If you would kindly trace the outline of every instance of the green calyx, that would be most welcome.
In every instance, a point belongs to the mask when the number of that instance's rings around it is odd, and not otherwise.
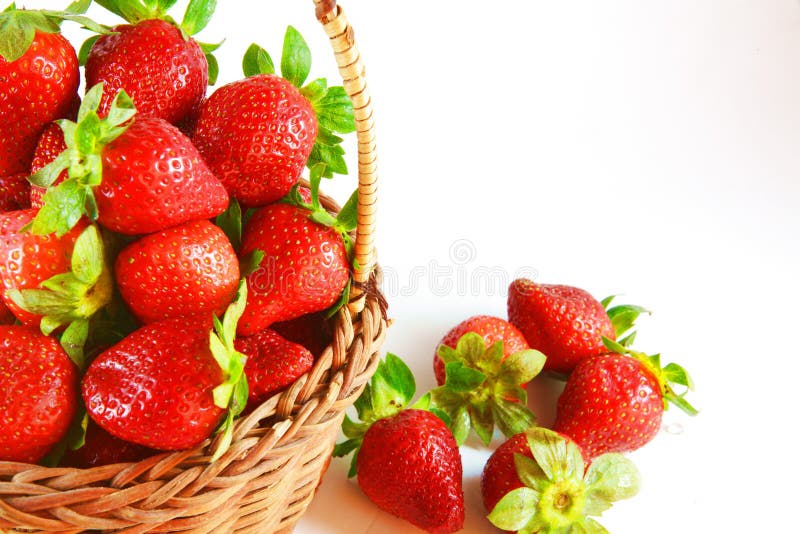
[[[644,353],[632,350],[620,343],[604,337],[603,341],[607,349],[615,353],[630,356],[638,361],[655,377],[659,384],[664,402],[664,410],[668,409],[670,403],[675,405],[688,414],[693,416],[698,414],[698,410],[691,405],[685,398],[686,394],[694,388],[694,383],[689,374],[682,366],[671,362],[662,368],[660,354],[648,355]],[[676,387],[684,388],[681,393],[676,393]]]
[[[627,304],[611,306],[612,301],[616,298],[616,295],[611,295],[602,300],[601,303],[605,309],[612,323],[618,343],[626,347],[631,346],[636,336],[636,332],[632,330],[636,321],[641,314],[650,314],[651,312],[645,308],[635,305]]]
[[[463,444],[472,428],[485,445],[490,443],[496,425],[503,434],[509,437],[524,431],[536,424],[536,416],[526,407],[527,394],[523,386],[541,372],[546,358],[541,352],[530,349],[517,352],[503,360],[503,341],[498,341],[487,348],[481,335],[469,331],[458,340],[456,348],[440,345],[437,354],[445,365],[446,383],[430,392],[433,404],[447,414],[450,420],[450,427],[458,444]]]
[[[94,221],[98,215],[93,189],[101,183],[103,173],[102,152],[105,145],[117,138],[126,130],[136,112],[133,102],[124,91],[120,91],[115,98],[106,118],[101,119],[97,113],[103,92],[103,83],[91,87],[80,106],[77,123],[67,120],[57,121],[63,132],[67,148],[52,162],[28,178],[36,186],[47,188],[41,208],[29,228],[33,233],[43,235],[54,233],[59,236],[64,235],[84,216]],[[68,178],[58,185],[52,186],[63,170],[68,171]]]
[[[543,428],[533,428],[526,431],[527,443],[533,458],[517,453],[514,459],[518,477],[524,486],[507,493],[489,514],[488,519],[499,529],[516,531],[521,534],[530,534],[538,532],[561,533],[585,533],[594,534],[607,533],[606,529],[590,516],[598,516],[611,507],[613,502],[632,497],[638,492],[640,481],[639,472],[631,461],[619,454],[611,453],[597,457],[587,470],[577,445],[554,432]]]
[[[341,144],[343,140],[335,133],[347,134],[355,131],[355,122],[352,101],[342,86],[328,87],[327,80],[323,78],[316,79],[303,86],[311,70],[311,52],[305,40],[295,28],[289,26],[285,34],[280,67],[282,77],[294,85],[309,100],[316,114],[318,123],[318,134],[306,165],[311,168],[320,163],[325,163],[324,172],[325,177],[332,177],[334,173],[347,175],[348,171]],[[267,51],[253,43],[243,57],[243,72],[247,77],[259,74],[275,74],[275,67],[272,59]]]
[[[408,407],[416,391],[416,385],[413,374],[406,364],[398,356],[387,352],[385,359],[379,363],[375,373],[354,405],[360,422],[352,419],[346,414],[341,430],[348,439],[336,445],[333,454],[337,457],[343,457],[353,452],[349,475],[351,477],[355,475],[357,457],[364,435],[372,424],[381,419],[393,416]],[[411,408],[428,410],[430,406],[430,396],[424,396]],[[440,416],[435,410],[429,410]]]
[[[15,4],[13,3],[0,13],[0,54],[7,62],[12,62],[22,57],[29,48],[33,41],[37,31],[44,33],[59,33],[61,22],[67,20],[75,22],[87,29],[99,34],[107,34],[112,32],[109,28],[95,22],[83,15],[91,4],[91,0],[77,0],[68,6],[65,11],[41,10],[31,10],[17,9]]]
[[[245,355],[237,351],[234,346],[237,324],[242,315],[245,308],[247,297],[247,286],[243,279],[239,285],[236,296],[225,312],[221,321],[214,316],[214,327],[209,336],[210,351],[225,375],[225,380],[213,390],[214,403],[217,407],[227,410],[227,416],[217,431],[221,436],[211,461],[221,457],[228,449],[232,441],[234,420],[246,408],[249,390],[244,368],[247,359]]]
[[[90,225],[80,234],[75,243],[71,258],[71,271],[56,275],[41,283],[39,289],[10,290],[7,294],[15,304],[24,310],[41,316],[40,329],[45,335],[49,335],[61,327],[67,325],[60,338],[61,345],[80,370],[85,367],[84,347],[89,334],[90,319],[111,301],[113,290],[113,279],[105,258],[103,243],[96,225]]]

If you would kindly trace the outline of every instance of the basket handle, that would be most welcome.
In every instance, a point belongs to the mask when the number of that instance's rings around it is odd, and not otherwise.
[[[314,0],[317,18],[322,25],[329,38],[343,82],[343,86],[353,103],[358,144],[358,220],[355,244],[355,257],[359,268],[354,270],[354,282],[351,292],[350,312],[355,315],[363,310],[365,303],[365,289],[373,270],[375,262],[375,219],[377,195],[377,173],[376,150],[372,104],[365,76],[365,69],[354,39],[354,33],[341,8],[337,5],[335,0]]]

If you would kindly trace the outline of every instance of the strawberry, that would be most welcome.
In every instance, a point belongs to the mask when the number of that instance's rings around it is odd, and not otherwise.
[[[693,385],[691,378],[682,366],[672,363],[662,369],[659,354],[650,356],[630,350],[615,342],[605,339],[606,344],[611,353],[585,359],[578,364],[570,376],[558,401],[554,429],[571,437],[584,449],[590,458],[608,452],[627,452],[641,447],[654,438],[660,428],[663,412],[670,401],[689,414],[694,415],[698,412],[680,395],[676,394],[673,387],[679,385],[691,389]]]
[[[243,60],[246,79],[231,83],[216,90],[202,105],[193,136],[194,142],[212,170],[225,186],[230,195],[249,207],[263,206],[284,197],[300,178],[303,167],[325,162],[327,175],[348,172],[340,145],[342,140],[334,132],[348,133],[355,130],[352,103],[342,87],[328,87],[325,79],[318,79],[301,88],[310,70],[311,55],[305,42],[295,28],[289,27],[285,35],[281,69],[283,77],[276,76],[270,55],[253,44]]]
[[[236,349],[247,357],[244,370],[247,377],[249,392],[247,409],[252,409],[263,402],[276,393],[288,387],[298,378],[310,370],[314,362],[313,354],[302,346],[288,341],[275,332],[268,328],[250,337],[236,339],[234,345]]]
[[[67,452],[60,463],[61,465],[83,469],[118,463],[136,462],[158,453],[152,449],[122,440],[108,433],[90,420],[87,426],[83,445],[79,448]]]
[[[0,176],[0,212],[19,210],[26,209],[30,206],[29,195],[30,197],[30,185],[26,178],[28,173],[21,173],[7,176]]]
[[[0,415],[0,460],[34,463],[39,461],[66,433],[76,409],[78,390],[78,374],[75,366],[54,338],[45,336],[33,329],[21,326],[0,326]]]
[[[89,416],[106,431],[123,440],[160,450],[176,450],[194,447],[205,441],[224,418],[225,447],[216,450],[219,455],[230,442],[233,418],[246,406],[247,384],[243,374],[244,357],[233,348],[236,323],[244,304],[244,287],[238,297],[229,307],[221,324],[208,314],[166,320],[149,324],[137,330],[97,357],[89,367],[82,382],[82,394]]]
[[[31,177],[32,184],[49,188],[32,228],[35,233],[64,233],[83,215],[96,219],[105,227],[116,232],[132,235],[156,232],[188,221],[213,217],[224,211],[228,203],[228,197],[223,187],[208,169],[192,143],[179,130],[162,119],[134,117],[136,110],[124,91],[118,94],[107,119],[99,119],[97,113],[103,89],[99,84],[88,92],[81,106],[78,124],[65,120],[59,121],[68,148],[53,161]],[[52,186],[64,169],[69,171],[69,179],[56,186]]]
[[[30,169],[31,173],[35,173],[40,170],[53,161],[63,152],[67,149],[64,139],[64,134],[60,126],[56,123],[50,123],[44,130],[37,143],[34,153]],[[30,206],[37,209],[42,207],[46,189],[34,185],[30,187]],[[52,185],[57,185],[68,178],[68,173],[65,168],[59,175]]]
[[[445,382],[445,366],[438,354],[438,349],[442,344],[455,349],[460,338],[468,332],[475,332],[482,336],[486,346],[490,346],[499,341],[503,341],[503,360],[514,353],[530,348],[522,333],[512,324],[500,318],[483,315],[468,318],[449,330],[440,341],[433,359],[434,371],[437,383],[442,386]]]
[[[315,357],[319,357],[322,353],[333,342],[333,335],[330,324],[324,312],[319,312],[315,313],[307,314],[294,319],[275,323],[270,328],[287,340],[301,345],[310,351]]]
[[[252,335],[276,322],[289,320],[306,314],[324,310],[339,302],[345,302],[349,276],[348,249],[350,241],[347,234],[355,225],[355,197],[351,197],[336,219],[320,207],[317,193],[321,174],[320,166],[315,166],[316,171],[312,173],[314,200],[312,205],[280,203],[257,209],[244,226],[240,256],[245,259],[255,254],[263,256],[258,267],[250,270],[246,277],[249,291],[248,303],[239,326],[239,335]]]
[[[546,532],[607,532],[604,528],[590,516],[598,516],[618,500],[632,497],[638,492],[640,477],[637,469],[629,460],[617,454],[606,454],[595,459],[587,469],[579,446],[564,436],[543,428],[534,428],[510,438],[492,454],[484,468],[481,479],[481,491],[490,522],[500,529],[527,533]]]
[[[238,259],[230,243],[222,230],[204,219],[185,223],[144,237],[126,246],[118,255],[115,264],[115,274],[120,294],[131,310],[142,323],[149,323],[160,320],[198,313],[212,312],[220,315],[234,298],[240,277]]]
[[[77,91],[80,79],[76,52],[67,40],[60,34],[54,12],[16,10],[13,5],[0,14],[0,176],[4,176],[28,172],[39,135],[48,123],[65,115],[69,110]]]
[[[436,354],[446,375],[442,385],[430,392],[433,403],[449,416],[451,429],[459,445],[463,444],[471,427],[487,446],[491,441],[495,423],[506,436],[516,435],[536,423],[535,415],[526,407],[527,395],[524,386],[542,370],[546,358],[540,352],[530,349],[513,326],[500,319],[486,316],[477,316],[460,323],[446,335]],[[496,340],[486,348],[485,339]],[[510,353],[508,347],[523,347]],[[504,342],[503,335],[508,335],[509,345]],[[453,341],[455,334],[460,336]]]
[[[380,362],[373,378],[355,404],[361,423],[356,423],[347,416],[342,428],[348,440],[335,446],[334,456],[343,456],[355,451],[350,475],[358,474],[358,484],[370,500],[383,510],[409,522],[422,529],[434,533],[448,533],[461,530],[464,519],[464,499],[462,487],[462,466],[460,452],[453,436],[443,421],[433,413],[424,409],[427,397],[410,408],[405,408],[416,391],[413,376],[407,366],[395,355],[387,354],[385,360]]]
[[[2,301],[0,301],[0,325],[12,325],[15,321],[15,317]]]
[[[510,285],[508,297],[508,320],[521,331],[532,348],[542,351],[547,357],[545,370],[568,374],[581,359],[606,352],[602,338],[616,339],[615,324],[601,303],[584,290],[570,286],[538,284],[526,279],[516,279]],[[619,314],[617,324],[624,320],[634,319],[643,309],[633,306],[623,306],[614,311]],[[630,329],[631,321],[623,330]]]

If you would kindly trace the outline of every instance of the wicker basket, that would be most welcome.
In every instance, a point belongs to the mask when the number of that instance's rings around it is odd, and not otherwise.
[[[377,289],[373,237],[377,178],[371,104],[364,78],[364,70],[347,20],[334,0],[315,0],[316,14],[330,39],[345,87],[354,103],[358,139],[359,197],[356,257],[362,268],[355,273],[350,305],[341,310],[335,321],[333,342],[316,361],[315,367],[284,392],[274,396],[236,424],[233,442],[228,452],[216,462],[209,461],[214,445],[210,440],[192,450],[160,454],[134,464],[116,464],[89,469],[51,468],[12,462],[0,462],[0,532],[83,532],[88,530],[122,532],[259,533],[290,532],[311,501],[328,464],[345,410],[354,403],[374,371],[387,326],[384,300]],[[337,209],[329,199],[327,208]]]

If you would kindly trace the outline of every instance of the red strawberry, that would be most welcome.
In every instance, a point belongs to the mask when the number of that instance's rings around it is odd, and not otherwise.
[[[30,20],[31,13],[11,8],[0,15],[0,41],[18,44],[10,49],[0,45],[0,176],[4,176],[28,172],[38,138],[45,126],[52,121],[65,115],[73,101],[80,80],[77,57],[74,49],[64,37],[56,33],[45,33],[39,25]],[[30,31],[31,43],[25,43],[13,30],[22,27]]]
[[[527,533],[546,532],[607,532],[591,516],[597,516],[610,507],[613,501],[632,497],[638,492],[639,474],[633,463],[620,455],[610,454],[599,457],[586,469],[580,448],[568,438],[543,428],[534,428],[514,436],[503,444],[492,454],[484,468],[481,479],[481,490],[485,508],[489,514],[488,519],[499,528],[510,531],[523,531]]]
[[[270,328],[289,341],[299,344],[309,350],[315,357],[319,357],[322,353],[333,341],[333,336],[330,324],[326,317],[326,313],[322,312],[307,314],[291,320],[274,323]]]
[[[508,311],[509,321],[523,333],[530,346],[544,353],[547,357],[544,369],[559,372],[570,372],[579,361],[590,356],[605,353],[602,336],[612,339],[616,338],[614,327],[602,304],[584,290],[564,285],[553,285],[537,284],[527,279],[517,279],[510,285],[508,299]]]
[[[89,468],[118,463],[136,462],[158,453],[152,449],[122,440],[108,433],[90,420],[86,430],[85,443],[76,450],[68,451],[62,460],[60,465],[79,468]]]
[[[124,90],[131,96],[141,117],[154,117],[176,124],[196,112],[204,95],[209,80],[208,65],[204,52],[196,41],[190,37],[184,37],[178,27],[164,20],[150,19],[131,25],[123,25],[113,28],[114,33],[101,36],[92,47],[86,63],[86,77],[87,87],[92,87],[100,82],[104,82],[104,92],[99,111],[100,116],[106,116],[114,98],[120,90]]]
[[[580,362],[570,376],[563,392],[559,398],[554,429],[568,435],[582,446],[590,458],[608,452],[625,452],[635,450],[653,439],[660,427],[663,413],[667,401],[672,402],[691,415],[698,413],[685,399],[674,392],[671,383],[691,388],[693,384],[687,372],[677,364],[669,364],[662,370],[659,355],[649,356],[629,350],[608,340],[609,347],[620,352],[591,357]]]
[[[223,442],[230,444],[233,418],[246,406],[247,388],[243,373],[244,357],[233,348],[236,324],[246,297],[243,290],[228,309],[221,323],[208,314],[166,320],[149,324],[132,333],[96,358],[87,370],[82,383],[82,394],[89,416],[106,431],[121,439],[159,450],[176,450],[194,447],[209,437],[228,411]]]
[[[329,227],[311,220],[312,211],[303,207],[286,204],[274,204],[257,210],[250,218],[243,229],[240,255],[244,257],[256,251],[262,251],[265,255],[258,268],[247,276],[249,296],[244,315],[239,324],[239,333],[244,336],[251,335],[268,327],[275,322],[289,320],[306,314],[324,310],[336,303],[349,280],[349,268],[346,250],[341,230],[335,227]]]
[[[133,313],[144,323],[198,313],[211,312],[220,315],[234,298],[240,277],[238,258],[223,231],[204,219],[185,223],[144,237],[126,246],[117,257],[115,264],[115,274],[120,294]]]
[[[289,386],[298,378],[310,370],[314,362],[313,355],[303,346],[288,341],[270,329],[266,329],[252,336],[237,339],[234,344],[236,350],[247,356],[246,364],[244,369],[249,386],[248,408],[254,408],[275,394]]]
[[[432,533],[448,533],[461,530],[464,519],[464,500],[462,486],[462,466],[460,452],[453,436],[441,419],[432,413],[417,407],[405,408],[415,393],[413,374],[397,356],[389,353],[384,361],[380,362],[373,378],[355,404],[361,423],[357,423],[346,417],[343,430],[348,440],[337,445],[334,454],[341,457],[355,450],[350,476],[357,474],[359,485],[370,500],[383,510]]]
[[[27,179],[27,172],[8,176],[0,176],[0,212],[12,211],[14,210],[27,209],[30,205],[29,197],[30,195],[30,185]]]
[[[439,346],[446,345],[455,349],[460,338],[467,332],[474,332],[482,336],[486,346],[490,346],[498,341],[503,341],[503,360],[514,353],[530,348],[522,333],[513,325],[502,319],[495,317],[483,315],[468,318],[451,329],[439,342]],[[434,372],[438,384],[442,386],[445,382],[445,366],[438,354],[438,347],[433,359]]]
[[[57,123],[50,123],[39,138],[36,147],[30,169],[31,173],[35,173],[56,159],[67,147],[64,141],[64,135],[62,130]],[[33,185],[30,189],[30,206],[34,208],[40,208],[43,204],[43,197],[47,189]],[[52,185],[56,185],[64,181],[69,176],[65,168]]]
[[[0,460],[34,463],[39,461],[65,434],[76,411],[77,399],[78,374],[74,365],[56,340],[27,327],[17,326],[0,326],[0,415]]]
[[[14,316],[0,299],[0,325],[10,325],[14,324],[15,320]]]
[[[299,179],[304,166],[324,161],[328,166],[326,173],[347,173],[340,145],[342,140],[334,135],[334,131],[345,133],[354,131],[352,104],[341,87],[328,88],[323,78],[301,88],[310,69],[310,53],[305,42],[291,26],[286,33],[281,64],[283,78],[276,76],[267,52],[253,45],[244,60],[246,79],[234,82],[218,89],[204,102],[194,131],[193,140],[211,169],[224,184],[230,195],[246,206],[263,206],[282,198]]]
[[[33,231],[39,233],[64,232],[84,214],[96,219],[105,227],[119,233],[134,235],[154,232],[196,219],[206,219],[222,213],[228,205],[228,197],[223,187],[208,169],[190,140],[175,127],[160,119],[148,118],[132,118],[135,112],[129,99],[121,93],[109,118],[90,131],[96,132],[96,138],[89,140],[78,134],[83,130],[74,123],[62,121],[67,149],[53,162],[40,171],[35,178],[36,185],[50,187],[44,199],[44,203],[33,225]],[[95,86],[87,94],[82,105],[82,122],[97,122],[96,108],[100,99],[102,86]],[[61,185],[50,188],[63,169],[72,166],[70,186]],[[88,166],[77,162],[99,157],[102,165]]]

